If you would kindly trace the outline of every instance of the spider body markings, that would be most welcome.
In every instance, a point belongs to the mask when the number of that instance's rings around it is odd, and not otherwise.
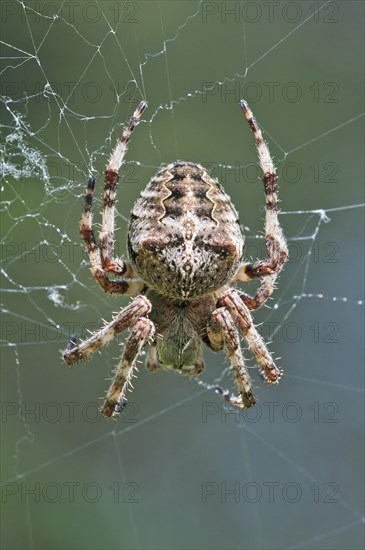
[[[130,261],[135,271],[146,284],[164,296],[177,300],[187,300],[196,299],[216,290],[228,282],[238,269],[242,260],[243,248],[243,236],[237,213],[229,198],[219,184],[201,165],[190,162],[178,161],[163,169],[150,181],[133,208],[128,233],[128,245]]]
[[[124,330],[130,329],[123,354],[101,411],[107,416],[117,418],[126,402],[126,392],[131,382],[138,357],[144,346],[150,344],[146,366],[152,372],[159,368],[178,370],[182,375],[197,376],[203,371],[202,341],[214,351],[226,350],[238,391],[237,396],[219,387],[216,388],[221,397],[234,406],[249,407],[255,403],[250,378],[246,369],[240,346],[240,335],[244,338],[256,359],[261,376],[267,383],[278,383],[281,374],[253,323],[250,311],[256,309],[266,302],[273,290],[275,281],[287,258],[288,253],[284,236],[277,216],[277,189],[275,168],[259,128],[246,102],[241,100],[241,107],[253,133],[262,170],[266,201],[265,235],[268,259],[247,264],[243,259],[244,238],[236,209],[218,182],[201,165],[179,160],[164,168],[150,181],[133,207],[128,228],[128,241],[129,261],[114,257],[114,229],[115,205],[119,170],[123,162],[130,136],[147,105],[141,102],[112,153],[105,174],[104,201],[101,230],[98,245],[92,227],[92,204],[95,181],[89,177],[81,223],[81,231],[90,259],[92,273],[104,291],[115,294],[138,295],[107,324],[87,340],[77,346],[73,340],[63,353],[64,360],[70,365],[90,356]],[[231,287],[231,283],[248,280],[259,277],[261,284],[253,297]]]

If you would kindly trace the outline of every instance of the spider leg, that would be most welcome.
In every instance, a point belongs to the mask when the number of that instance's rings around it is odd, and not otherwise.
[[[140,317],[133,327],[129,336],[125,344],[124,352],[121,360],[118,366],[112,383],[107,393],[106,399],[101,411],[105,416],[117,419],[126,402],[126,392],[133,376],[133,371],[136,367],[136,361],[142,349],[153,336],[155,331],[154,324],[147,317]]]
[[[258,277],[263,279],[256,296],[252,298],[246,295],[242,297],[249,309],[255,309],[264,303],[272,293],[277,275],[281,270],[288,257],[288,251],[284,235],[278,219],[278,213],[277,204],[278,200],[277,193],[277,177],[275,168],[268,148],[263,138],[262,133],[247,103],[242,99],[241,104],[242,110],[250,126],[253,133],[258,154],[261,168],[263,172],[263,178],[266,200],[265,235],[267,254],[267,259],[243,264],[233,278],[231,282],[238,281],[246,281]]]
[[[67,346],[63,353],[63,358],[69,366],[83,359],[89,358],[92,354],[103,346],[107,344],[117,336],[123,330],[136,324],[139,319],[147,315],[151,309],[151,305],[148,299],[143,295],[137,297],[127,306],[120,311],[113,320],[104,327],[95,333],[88,339],[77,346],[71,348]]]
[[[100,256],[100,252],[96,240],[92,226],[92,209],[93,195],[95,184],[95,178],[89,177],[86,193],[83,212],[81,220],[80,231],[86,246],[90,262],[91,270],[92,274],[100,285],[106,292],[131,295],[135,295],[142,291],[145,285],[142,281],[127,281],[126,279],[110,280],[108,275],[102,266]],[[133,276],[132,273],[128,273],[127,276]]]
[[[115,226],[115,206],[117,189],[119,177],[118,173],[122,165],[126,153],[129,140],[134,129],[147,106],[146,102],[142,101],[137,108],[129,122],[128,126],[124,130],[122,136],[118,141],[110,157],[105,174],[105,181],[103,202],[102,225],[99,240],[101,263],[104,270],[111,273],[125,275],[126,277],[131,276],[126,272],[131,269],[121,258],[114,258],[114,246],[115,242],[114,238]]]
[[[102,218],[102,230],[100,234],[100,246],[98,246],[92,227],[92,206],[95,183],[95,179],[91,176],[88,181],[80,230],[88,252],[92,273],[105,292],[134,295],[142,291],[144,284],[141,280],[131,281],[136,275],[129,262],[125,262],[121,259],[114,259],[114,243],[115,201],[118,178],[118,171],[123,161],[129,138],[140,117],[147,106],[146,102],[141,102],[135,112],[127,127],[124,131],[122,137],[117,144],[110,157],[105,176],[104,203]],[[126,276],[122,280],[109,280],[108,272]]]
[[[147,369],[151,372],[154,372],[160,368],[161,368],[157,355],[157,343],[153,342],[149,348],[146,360],[146,365]]]
[[[255,399],[252,391],[252,387],[250,377],[245,366],[240,344],[238,331],[230,314],[227,308],[221,307],[212,312],[212,321],[218,325],[222,334],[225,345],[238,390],[240,395],[236,396],[232,395],[228,390],[225,390],[218,386],[216,389],[223,399],[233,406],[237,406],[241,408],[247,408],[255,404]]]
[[[253,310],[257,309],[263,305],[271,295],[274,289],[274,284],[278,274],[277,273],[270,276],[270,275],[263,277],[262,281],[256,292],[255,296],[251,296],[239,290],[237,291],[241,299],[245,303],[249,310]]]
[[[260,368],[259,372],[266,383],[277,383],[282,375],[281,371],[275,364],[266,346],[264,341],[254,326],[249,309],[241,298],[239,293],[235,289],[231,289],[220,297],[218,303],[227,309],[237,324],[250,349],[254,355]]]

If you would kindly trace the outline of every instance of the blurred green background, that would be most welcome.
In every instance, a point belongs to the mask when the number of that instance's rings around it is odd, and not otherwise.
[[[363,126],[363,2],[144,2],[2,2],[2,254],[2,503],[2,547],[8,549],[136,549],[174,548],[189,549],[363,548],[363,303]],[[278,387],[267,387],[260,381],[249,353],[244,351],[254,379],[258,406],[245,414],[227,411],[214,393],[178,375],[160,372],[152,376],[141,366],[130,403],[117,425],[99,417],[95,411],[121,350],[115,342],[88,362],[69,369],[61,362],[59,351],[74,333],[86,336],[129,300],[106,296],[92,280],[78,230],[86,178],[92,171],[97,177],[95,220],[99,224],[102,175],[112,146],[141,97],[150,104],[133,136],[119,188],[117,253],[124,254],[126,223],[133,202],[160,165],[179,158],[203,163],[220,179],[239,210],[246,233],[247,257],[263,256],[263,193],[252,136],[237,103],[245,96],[263,129],[280,174],[281,221],[290,246],[290,258],[269,307],[255,312],[255,320],[286,374]],[[201,379],[212,384],[226,366],[224,355],[205,352],[207,367]],[[225,375],[223,385],[233,387],[233,381]]]

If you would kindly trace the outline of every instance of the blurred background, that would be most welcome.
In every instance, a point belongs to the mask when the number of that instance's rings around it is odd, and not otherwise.
[[[16,2],[2,1],[2,99],[1,103],[2,161],[2,500],[3,504],[2,547],[8,549],[156,549],[274,549],[278,548],[363,549],[363,158],[363,2],[139,1],[115,2]],[[61,362],[60,351],[71,336],[86,337],[130,300],[105,295],[92,279],[79,234],[79,221],[88,174],[97,177],[95,222],[99,224],[104,171],[111,149],[141,98],[150,104],[134,134],[120,178],[116,253],[124,255],[128,214],[139,193],[162,165],[178,159],[201,162],[220,180],[237,207],[246,232],[246,258],[265,257],[263,234],[264,196],[252,135],[237,103],[245,96],[262,128],[278,168],[282,223],[291,254],[271,302],[253,316],[284,374],[279,386],[264,386],[247,349],[244,353],[254,381],[257,406],[246,412],[228,410],[208,386],[220,378],[224,387],[233,388],[224,355],[205,350],[206,368],[199,383],[168,372],[148,373],[142,364],[128,405],[117,424],[100,417],[97,410],[121,350],[122,337],[87,362],[70,369]]]

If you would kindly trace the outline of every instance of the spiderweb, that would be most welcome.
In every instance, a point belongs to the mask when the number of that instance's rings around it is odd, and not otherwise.
[[[2,500],[4,507],[3,548],[356,548],[363,548],[363,428],[363,161],[363,78],[362,37],[363,2],[70,2],[3,2],[2,9],[1,163],[2,167],[2,442]],[[141,367],[130,402],[118,424],[111,424],[97,415],[97,405],[121,350],[116,342],[88,362],[69,370],[61,362],[59,353],[72,335],[86,336],[128,301],[104,295],[91,278],[77,228],[87,176],[93,172],[97,181],[95,219],[100,222],[102,175],[111,149],[141,97],[150,104],[133,136],[119,186],[117,254],[124,255],[126,226],[131,206],[141,190],[162,164],[181,158],[202,163],[219,178],[239,210],[246,236],[246,257],[265,256],[263,233],[264,199],[252,137],[237,102],[245,96],[264,131],[280,176],[281,219],[291,256],[269,306],[255,312],[255,321],[286,374],[278,387],[263,386],[246,349],[245,356],[255,382],[257,407],[243,412],[228,410],[209,387],[217,383],[233,388],[223,355],[205,352],[206,368],[199,381],[161,372],[152,376]]]

